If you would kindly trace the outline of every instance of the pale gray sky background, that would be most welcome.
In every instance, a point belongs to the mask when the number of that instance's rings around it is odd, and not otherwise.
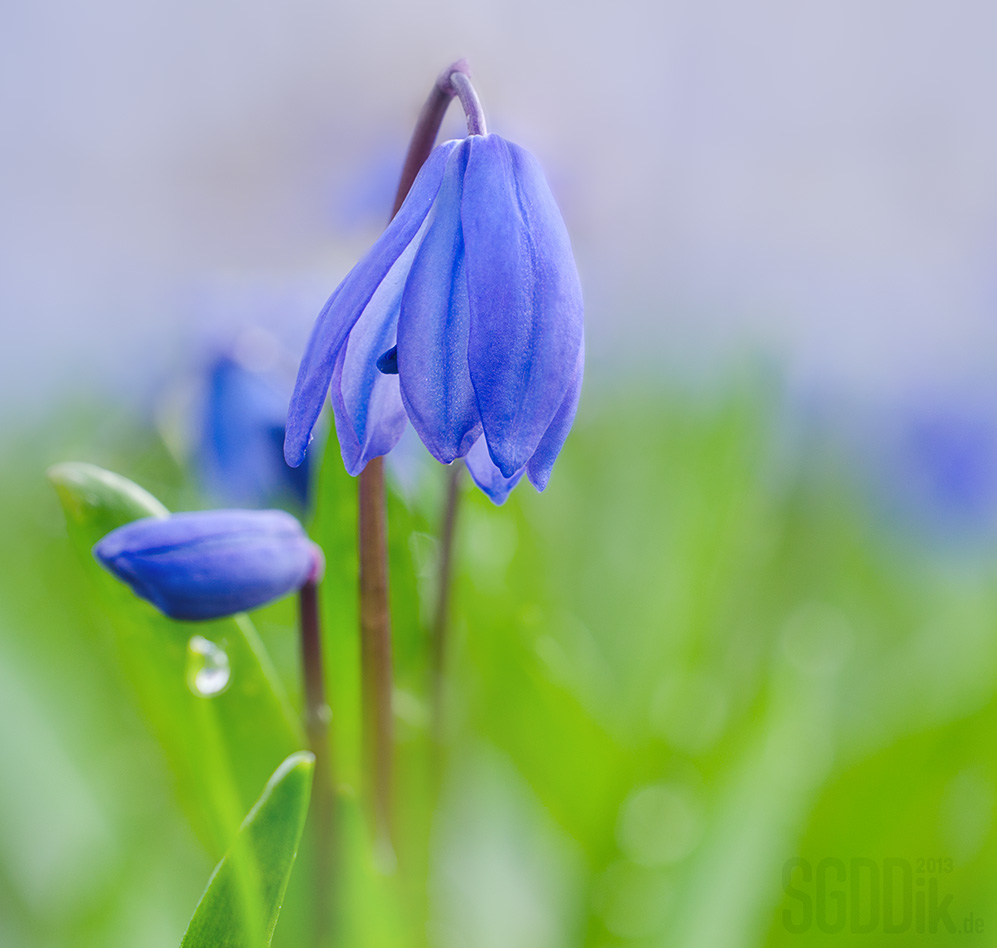
[[[872,394],[898,386],[991,376],[997,350],[997,122],[997,5],[987,0],[828,0],[576,2],[540,0],[323,3],[316,0],[93,0],[87,3],[8,4],[0,37],[0,301],[5,343],[0,349],[0,402],[7,420],[30,416],[39,396],[134,384],[160,372],[197,328],[213,321],[281,320],[299,341],[324,298],[381,227],[413,119],[438,69],[457,56],[468,56],[493,129],[541,157],[573,236],[586,293],[590,360],[664,374],[678,367],[709,374],[748,348],[784,355],[799,378]],[[450,131],[461,130],[455,106]]]

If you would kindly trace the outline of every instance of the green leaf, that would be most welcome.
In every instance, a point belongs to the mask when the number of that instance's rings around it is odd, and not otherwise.
[[[215,869],[195,910],[180,948],[269,948],[299,844],[308,808],[315,760],[311,753],[299,752],[287,758],[272,776],[259,799],[247,816],[232,847]]]
[[[194,827],[214,858],[220,857],[263,782],[289,753],[306,746],[299,722],[252,622],[245,616],[194,624],[169,620],[100,567],[92,557],[92,546],[110,530],[141,517],[168,515],[165,507],[148,492],[121,476],[88,464],[66,463],[48,470],[65,510],[69,537],[92,581],[95,595],[80,605],[80,620],[92,622],[95,637],[110,637],[109,650],[176,776],[178,794]],[[219,647],[228,661],[229,685],[209,698],[189,688],[191,660],[198,656],[187,644],[196,634]]]
[[[80,539],[92,537],[90,546],[111,530],[137,519],[152,517],[165,518],[169,512],[152,494],[120,475],[88,463],[70,462],[55,465],[48,470],[48,476],[54,485],[69,521],[79,529],[73,532]]]

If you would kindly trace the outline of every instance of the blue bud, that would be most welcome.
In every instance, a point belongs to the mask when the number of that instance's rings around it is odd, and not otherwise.
[[[428,157],[401,209],[369,252],[344,279],[321,311],[303,357],[288,415],[284,452],[289,465],[300,464],[329,389],[343,458],[348,473],[358,474],[370,459],[391,451],[409,420],[434,458],[446,464],[466,455],[473,479],[498,504],[524,473],[542,491],[572,423],[579,398],[583,369],[582,295],[568,235],[540,167],[527,151],[491,133],[443,143]]]
[[[107,534],[93,547],[94,556],[102,566],[169,617],[191,621],[212,619],[250,610],[297,590],[321,573],[323,561],[319,548],[309,540],[296,518],[282,511],[217,510],[173,514],[164,518],[147,518],[129,523]]]

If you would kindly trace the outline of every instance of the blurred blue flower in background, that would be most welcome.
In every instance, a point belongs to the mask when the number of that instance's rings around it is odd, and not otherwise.
[[[291,466],[301,465],[329,387],[344,464],[356,476],[370,459],[394,448],[409,420],[433,456],[446,465],[463,456],[476,483],[498,504],[525,472],[538,490],[543,490],[575,416],[582,379],[584,355],[581,290],[566,228],[537,161],[523,149],[493,134],[442,143],[428,158],[401,209],[367,255],[348,274],[321,311],[302,360],[288,415],[285,457]]]
[[[101,565],[170,618],[191,621],[214,619],[253,609],[296,590],[320,575],[324,564],[320,549],[309,540],[297,519],[284,511],[217,510],[173,514],[164,518],[147,518],[127,524],[102,537],[92,551]]]
[[[835,449],[840,456],[860,459],[854,469],[876,515],[902,536],[915,540],[914,550],[928,540],[931,551],[974,550],[982,543],[990,547],[997,527],[997,394],[984,387],[963,385],[947,391],[917,390],[898,401],[841,414],[835,424],[840,436]]]
[[[997,507],[997,423],[986,405],[967,404],[962,406],[938,405],[909,412],[902,429],[900,447],[904,470],[897,475],[898,499],[908,506],[920,509],[922,518],[926,518],[936,527],[973,533],[992,528]]]
[[[199,440],[196,450],[195,464],[204,491],[213,501],[238,506],[289,506],[297,510],[305,510],[309,500],[310,463],[293,469],[286,464],[283,455],[287,395],[269,374],[255,370],[231,355],[225,354],[215,359],[208,368],[205,393],[201,409]]]
[[[993,426],[985,424],[981,419],[964,417],[950,418],[936,416],[916,418],[907,434],[909,447],[917,466],[924,490],[938,506],[958,516],[979,515],[993,502],[997,475]]]

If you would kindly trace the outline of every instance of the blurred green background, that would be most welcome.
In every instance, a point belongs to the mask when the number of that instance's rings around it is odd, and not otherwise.
[[[204,474],[198,414],[209,365],[221,355],[277,379],[272,391],[250,383],[242,395],[278,425],[307,332],[325,298],[383,227],[414,118],[438,70],[467,55],[492,129],[538,155],[570,231],[586,297],[587,379],[577,423],[543,497],[523,483],[500,510],[467,485],[459,521],[446,753],[431,748],[425,642],[435,589],[444,472],[399,447],[392,469],[391,510],[400,822],[397,873],[370,847],[360,801],[354,521],[356,488],[329,445],[306,522],[329,560],[323,595],[340,802],[339,885],[333,908],[342,945],[507,948],[871,944],[911,918],[892,943],[932,943],[968,920],[982,945],[997,922],[993,831],[997,518],[997,125],[992,121],[997,7],[991,0],[771,3],[628,0],[610,5],[548,0],[370,0],[361,5],[265,0],[57,0],[7,6],[0,38],[0,313],[6,333],[0,351],[0,947],[176,948],[210,871],[274,767],[299,744],[240,624],[185,628],[159,620],[94,566],[44,473],[53,462],[90,461],[137,481],[174,510],[217,506],[220,479]],[[251,617],[293,709],[301,708],[293,600]],[[229,649],[231,687],[208,701],[188,689],[188,641],[194,631]],[[304,944],[309,843],[306,837],[273,944]],[[279,476],[245,459],[248,493]],[[253,446],[276,445],[274,425],[254,431]],[[456,108],[443,135],[463,134]]]
[[[596,371],[548,492],[520,486],[502,509],[468,487],[459,521],[448,740],[438,783],[429,764],[426,631],[432,596],[443,469],[420,469],[417,488],[391,489],[391,520],[401,824],[398,872],[378,873],[357,804],[354,482],[342,473],[334,443],[322,466],[311,530],[328,554],[324,601],[334,735],[343,800],[338,915],[342,945],[692,946],[870,943],[861,926],[903,922],[904,871],[913,911],[902,944],[932,943],[947,932],[918,932],[917,895],[934,893],[958,927],[968,915],[996,925],[994,879],[995,558],[986,537],[939,523],[949,516],[937,497],[897,513],[895,499],[923,474],[909,458],[879,479],[869,476],[869,454],[849,449],[829,424],[793,416],[770,366],[738,371],[710,391],[615,384]],[[179,721],[151,721],[146,678],[126,661],[115,633],[118,584],[75,555],[45,466],[54,460],[83,459],[123,472],[175,509],[202,506],[192,480],[142,420],[96,404],[8,447],[0,506],[0,944],[7,946],[176,946],[218,853],[190,816],[205,805],[181,779],[184,759],[195,768],[223,742],[237,772],[247,774],[262,745],[221,716],[219,733],[183,732],[179,753],[161,741]],[[293,600],[253,617],[296,708],[299,698]],[[225,639],[222,631],[162,622],[157,635],[176,638],[159,674],[196,703],[218,701],[185,693],[183,651],[191,632]],[[274,945],[302,944],[307,844],[296,868]],[[245,789],[246,807],[267,777],[263,761]],[[833,862],[818,893],[818,865]]]

